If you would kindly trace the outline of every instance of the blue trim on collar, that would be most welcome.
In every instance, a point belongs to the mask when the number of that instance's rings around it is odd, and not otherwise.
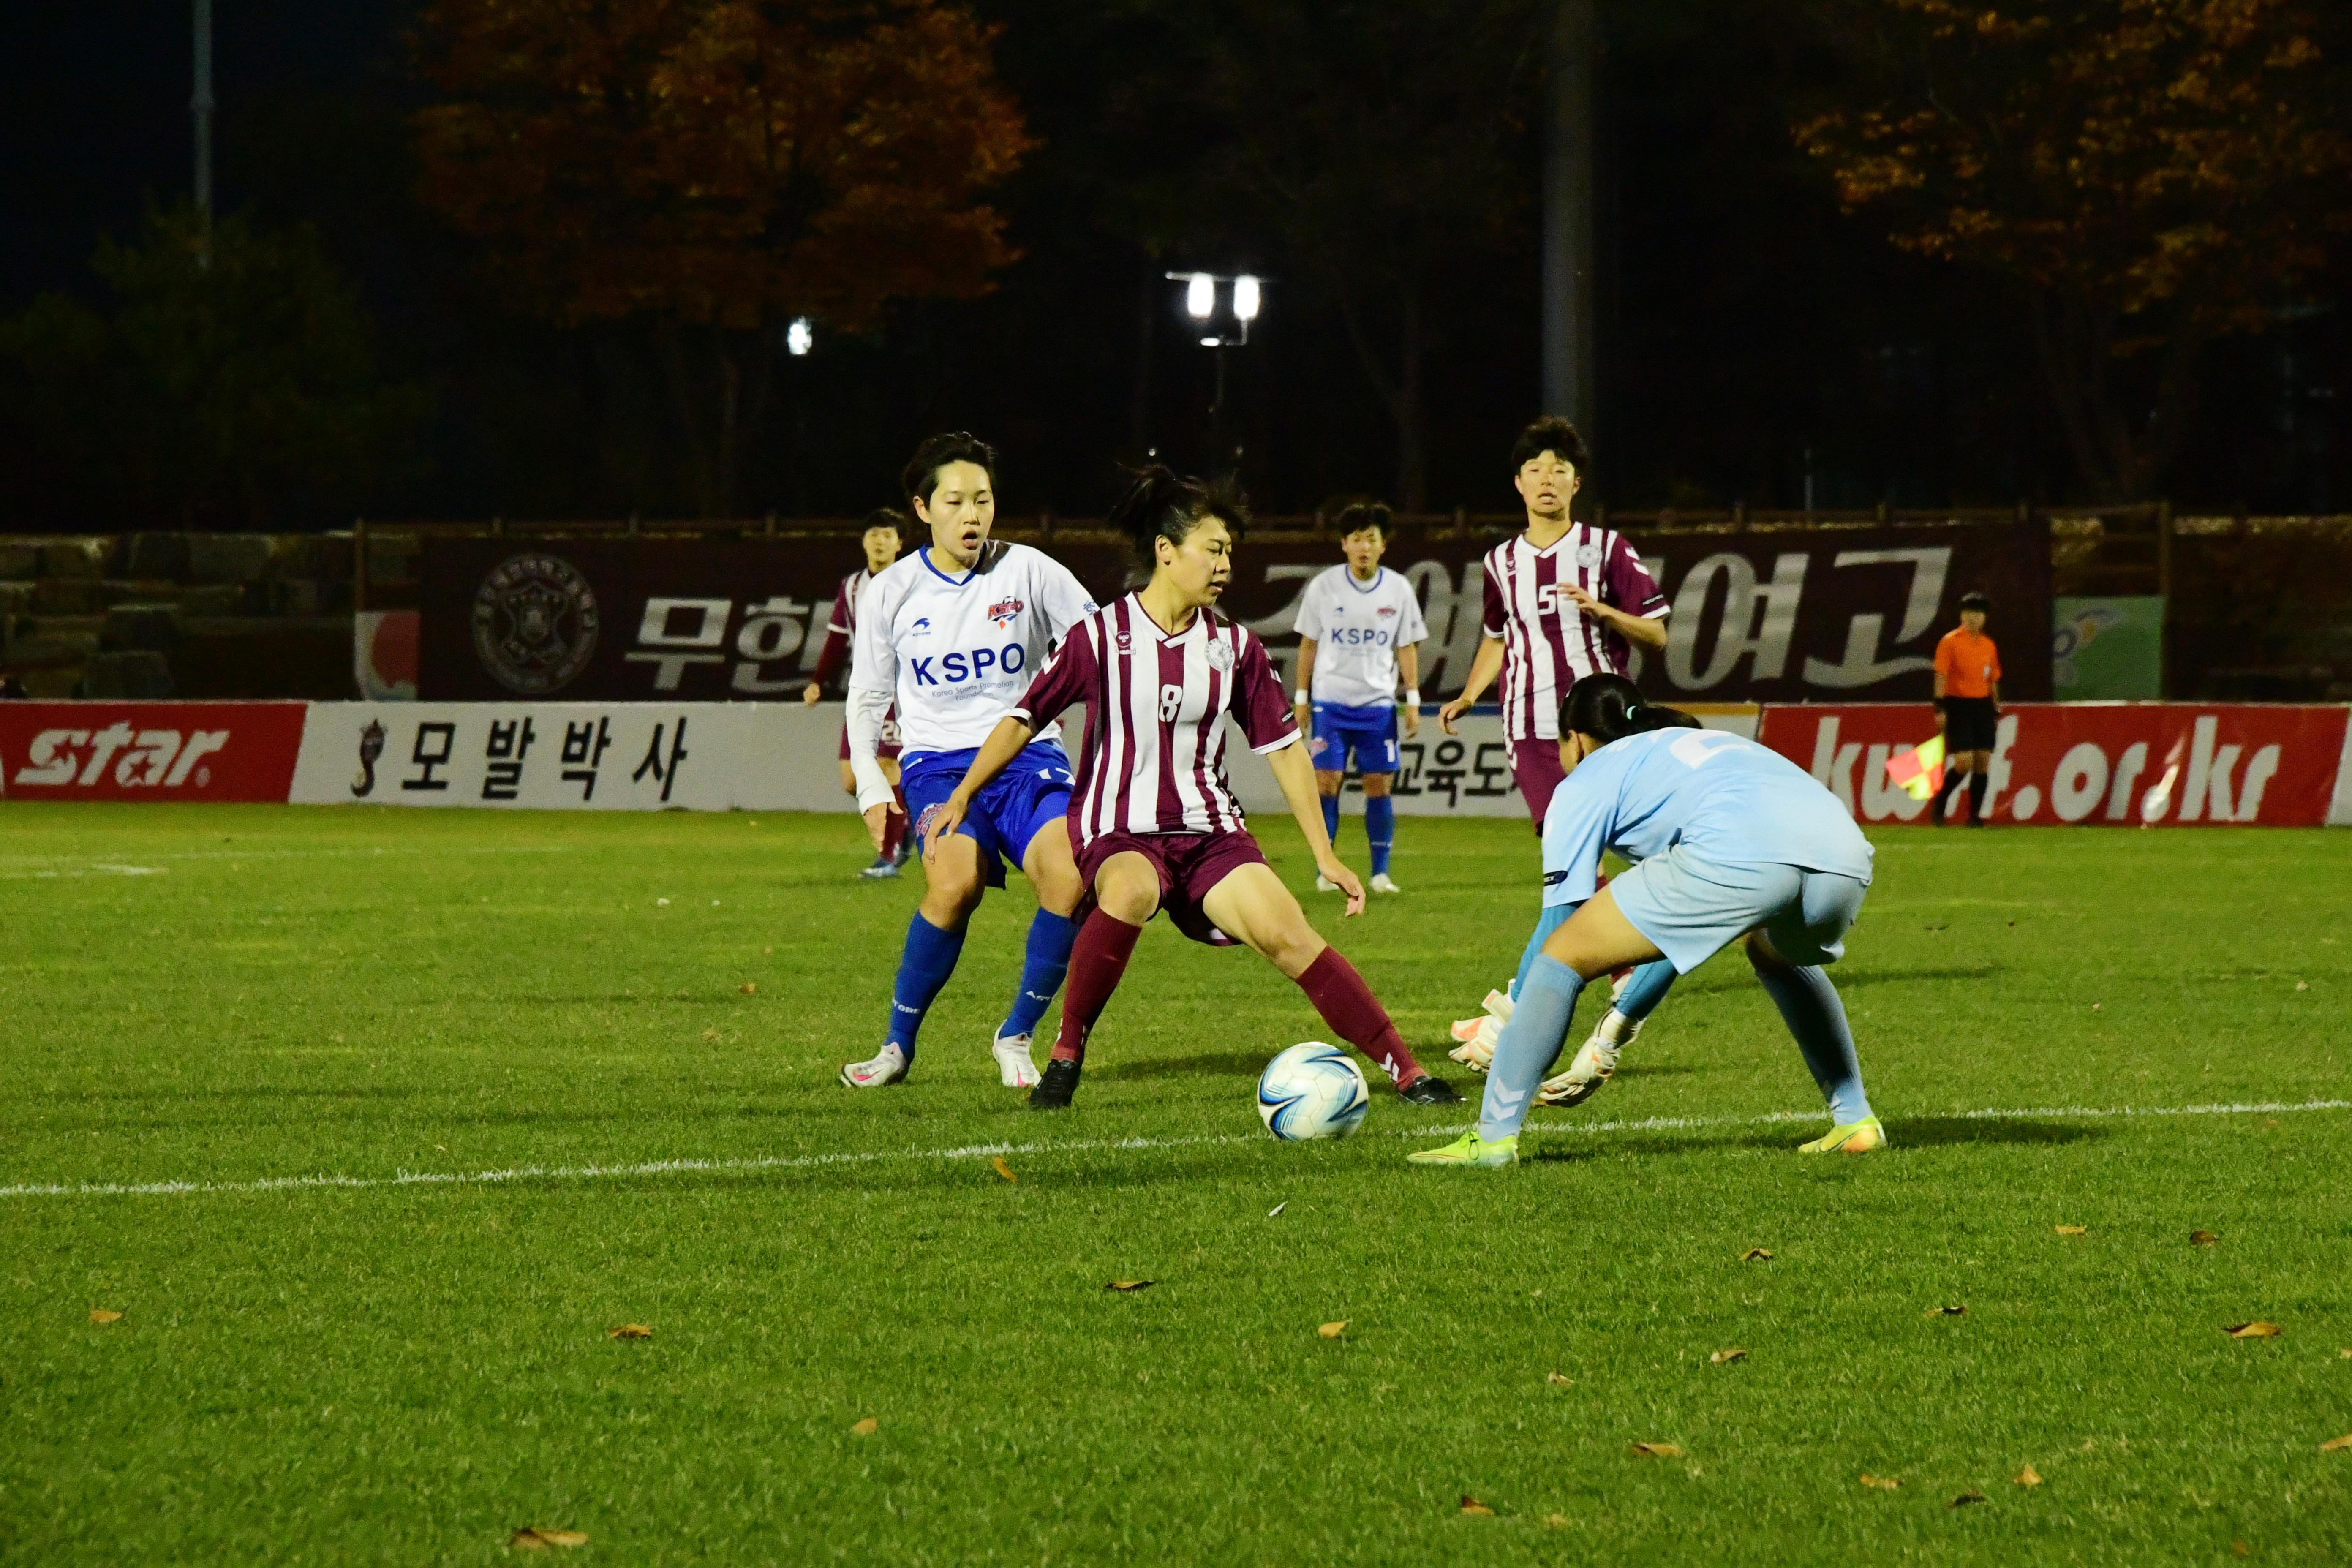
[[[925,545],[919,552],[919,556],[927,568],[941,580],[952,585],[961,586],[968,584],[972,577],[972,569],[966,569],[961,577],[952,577],[942,572],[930,561],[929,553],[929,546]]]
[[[1387,571],[1384,565],[1377,567],[1375,576],[1369,584],[1359,586],[1351,570],[1343,564],[1341,569],[1348,584],[1360,594],[1368,594],[1377,590],[1385,577]]]

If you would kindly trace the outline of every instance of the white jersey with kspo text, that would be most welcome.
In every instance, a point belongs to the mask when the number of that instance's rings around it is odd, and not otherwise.
[[[908,754],[976,749],[1024,691],[1051,648],[1073,625],[1097,609],[1087,590],[1063,564],[1026,545],[991,541],[971,570],[950,574],[933,563],[929,548],[919,549],[876,576],[860,594],[848,686],[855,690],[892,696],[904,750]],[[1049,726],[1038,738],[1050,739],[1059,732]]]
[[[1370,583],[1360,582],[1344,563],[1314,577],[1302,595],[1294,627],[1297,634],[1318,644],[1311,676],[1311,701],[1350,707],[1393,706],[1398,680],[1397,648],[1421,643],[1428,635],[1417,593],[1408,579],[1381,566]]]

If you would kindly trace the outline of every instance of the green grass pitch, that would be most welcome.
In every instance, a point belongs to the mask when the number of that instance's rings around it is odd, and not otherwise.
[[[1077,1109],[1048,1119],[998,1087],[984,1046],[1013,984],[1029,901],[1022,885],[986,904],[908,1087],[854,1095],[833,1074],[874,1044],[915,883],[867,884],[850,818],[0,805],[0,1562],[456,1563],[503,1561],[519,1526],[583,1531],[577,1562],[670,1563],[2344,1563],[2352,1548],[2352,833],[1879,832],[1878,879],[1839,971],[1891,1153],[1823,1162],[1793,1152],[1823,1121],[1797,1053],[1736,953],[1684,980],[1610,1089],[1578,1113],[1539,1112],[1517,1171],[1423,1172],[1402,1156],[1463,1118],[1378,1097],[1362,1136],[1331,1146],[1277,1146],[1253,1112],[1255,1068],[1319,1024],[1270,966],[1152,928],[1101,1027]],[[1426,1055],[1513,963],[1533,914],[1534,847],[1523,823],[1403,823],[1396,874],[1409,892],[1342,923],[1334,900],[1305,897]],[[1269,822],[1266,847],[1296,888],[1312,879],[1295,829]]]

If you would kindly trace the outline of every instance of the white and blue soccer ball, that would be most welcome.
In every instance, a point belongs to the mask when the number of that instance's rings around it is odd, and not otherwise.
[[[1260,1076],[1256,1100],[1262,1120],[1275,1137],[1285,1142],[1345,1138],[1355,1131],[1364,1121],[1370,1106],[1369,1089],[1362,1072],[1346,1053],[1327,1042],[1310,1041],[1290,1047],[1275,1057]]]

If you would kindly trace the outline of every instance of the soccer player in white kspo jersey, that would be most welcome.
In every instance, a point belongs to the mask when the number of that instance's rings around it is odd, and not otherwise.
[[[861,595],[849,682],[849,744],[859,805],[878,849],[894,797],[875,755],[883,717],[895,703],[902,745],[901,787],[919,832],[925,811],[940,804],[963,776],[974,754],[1066,631],[1097,606],[1069,570],[1034,548],[992,541],[994,450],[966,432],[926,439],[905,471],[905,488],[932,542],[877,576]],[[891,1085],[908,1075],[924,1015],[956,967],[969,919],[987,886],[1003,887],[1005,858],[1018,862],[1038,895],[1021,984],[992,1046],[1004,1086],[1027,1089],[1039,1080],[1030,1048],[1035,1027],[1066,974],[1077,928],[1071,919],[1082,895],[1066,820],[1073,778],[1056,726],[1047,725],[979,796],[953,833],[925,856],[926,894],[908,927],[885,1043],[874,1058],[845,1066],[840,1079],[855,1089]]]
[[[1572,521],[1570,510],[1590,458],[1576,427],[1564,419],[1546,416],[1528,426],[1513,447],[1514,484],[1526,508],[1526,531],[1486,553],[1484,637],[1461,694],[1440,711],[1447,733],[1501,673],[1503,727],[1516,782],[1540,835],[1551,794],[1564,776],[1559,757],[1558,711],[1577,679],[1592,673],[1625,674],[1631,644],[1664,648],[1669,604],[1629,542],[1616,531]]]
[[[1058,1040],[1029,1105],[1043,1110],[1066,1108],[1077,1085],[1088,1036],[1124,973],[1144,926],[1163,908],[1184,934],[1207,944],[1247,944],[1300,986],[1330,1029],[1388,1071],[1403,1098],[1420,1104],[1458,1103],[1460,1096],[1420,1066],[1361,975],[1316,932],[1245,827],[1224,768],[1228,717],[1269,763],[1320,870],[1348,893],[1348,915],[1360,913],[1365,893],[1323,835],[1312,773],[1278,678],[1259,638],[1213,608],[1231,577],[1231,549],[1247,517],[1238,499],[1156,467],[1143,471],[1108,519],[1153,566],[1149,584],[1082,621],[996,728],[925,834],[925,855],[981,804],[1030,745],[1033,730],[1079,701],[1088,709],[1072,822],[1081,840],[1079,865],[1097,900],[1075,949]]]
[[[1361,776],[1373,892],[1401,892],[1389,873],[1396,823],[1390,786],[1400,763],[1397,682],[1406,687],[1402,714],[1406,739],[1418,735],[1418,645],[1428,634],[1417,594],[1408,579],[1380,565],[1392,516],[1387,505],[1360,500],[1343,509],[1339,521],[1346,563],[1312,578],[1300,601],[1294,626],[1300,639],[1296,696],[1299,726],[1311,733],[1311,753],[1328,834],[1336,842],[1339,834],[1339,797],[1350,751]],[[1335,891],[1337,885],[1318,874],[1318,891]]]

